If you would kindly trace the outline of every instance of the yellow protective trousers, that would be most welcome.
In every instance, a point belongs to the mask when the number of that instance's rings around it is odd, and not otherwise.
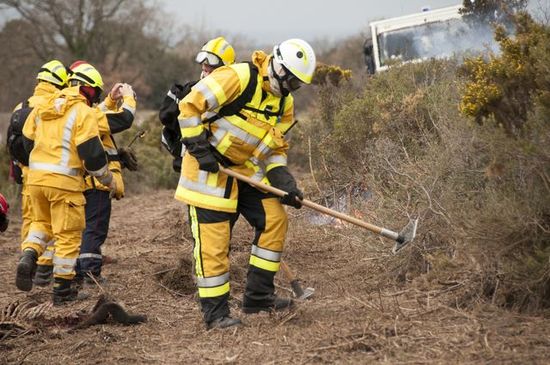
[[[74,267],[79,254],[82,232],[85,227],[85,215],[84,211],[85,199],[81,192],[68,191],[51,187],[32,185],[27,186],[32,206],[32,220],[29,232],[22,245],[22,249],[31,248],[35,250],[39,256],[44,254],[49,242],[54,241],[54,247],[53,262],[54,268],[53,272],[55,277],[71,280],[75,275]]]
[[[240,214],[256,229],[250,257],[250,267],[255,269],[255,273],[262,276],[273,286],[273,277],[279,269],[281,257],[288,225],[287,215],[278,198],[269,194],[263,193],[247,184],[238,182],[238,207],[236,213],[231,213],[189,206],[189,220],[194,240],[194,246],[193,253],[198,291],[205,322],[210,322],[215,319],[229,314],[228,298],[230,289],[229,282],[229,254],[231,231],[233,226]],[[254,287],[246,289],[254,291]]]
[[[24,242],[28,236],[32,220],[32,206],[27,186],[23,184],[22,195],[22,215],[21,238],[21,242]],[[47,244],[46,250],[44,252],[38,259],[37,262],[38,265],[53,266],[54,245],[54,241],[52,238]]]

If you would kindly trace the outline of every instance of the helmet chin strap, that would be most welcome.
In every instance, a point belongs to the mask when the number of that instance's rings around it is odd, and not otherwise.
[[[272,91],[275,95],[280,97],[285,96],[285,97],[289,95],[289,90],[284,87],[284,79],[275,71],[274,64],[274,58],[272,57],[270,61],[269,70],[269,78],[270,86]]]

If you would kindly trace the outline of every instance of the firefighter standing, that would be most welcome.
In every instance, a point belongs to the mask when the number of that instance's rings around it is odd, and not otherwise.
[[[93,283],[93,280],[104,282],[104,278],[101,274],[103,259],[101,248],[107,237],[111,212],[111,198],[121,199],[124,195],[124,186],[122,176],[121,156],[115,142],[113,134],[121,132],[131,127],[136,111],[136,101],[134,92],[130,84],[117,84],[107,96],[104,102],[94,109],[98,123],[100,137],[106,153],[110,169],[116,182],[116,191],[112,195],[108,186],[103,185],[95,176],[87,175],[85,179],[86,187],[84,193],[86,200],[85,212],[86,220],[86,227],[82,236],[82,242],[76,270],[78,282],[82,280],[86,283]],[[85,82],[79,70],[86,67],[87,63],[80,61],[70,66],[73,73],[72,78]],[[122,150],[123,155],[128,152]]]
[[[181,172],[182,157],[185,151],[182,147],[181,138],[181,133],[178,121],[179,109],[179,101],[183,99],[190,91],[197,81],[190,81],[183,85],[175,84],[170,88],[161,105],[159,113],[159,118],[163,126],[161,139],[163,146],[173,155],[173,169],[177,172]],[[195,62],[201,65],[201,72],[200,79],[206,77],[214,70],[219,67],[233,64],[235,61],[235,52],[233,47],[222,37],[217,37],[205,43],[201,49],[196,55]]]
[[[241,213],[256,231],[252,247],[242,312],[247,313],[284,309],[292,305],[292,300],[277,297],[274,293],[274,277],[279,268],[287,227],[287,215],[281,203],[300,208],[302,195],[286,166],[288,144],[283,135],[293,123],[293,99],[290,92],[311,81],[316,65],[315,55],[309,43],[299,39],[290,39],[274,47],[272,56],[257,50],[252,56],[252,63],[242,63],[219,68],[197,83],[179,105],[180,111],[179,120],[183,142],[187,148],[175,197],[188,205],[191,229],[194,237],[194,262],[201,308],[207,328],[223,328],[241,324],[240,320],[229,317],[229,243],[232,227]],[[289,192],[282,200],[219,172],[219,163],[258,180],[267,178],[272,185]]]
[[[48,242],[53,239],[55,250],[53,259],[54,271],[53,303],[57,305],[77,299],[78,290],[71,284],[75,275],[74,269],[79,252],[82,232],[85,226],[84,205],[84,170],[96,177],[112,191],[116,191],[116,184],[108,167],[103,147],[100,140],[96,117],[90,106],[98,101],[103,88],[103,82],[100,74],[93,66],[89,65],[80,72],[85,76],[81,79],[69,77],[70,86],[53,95],[46,104],[33,109],[23,129],[30,153],[28,174],[26,182],[32,206],[32,220],[29,233],[22,245],[22,254],[17,266],[16,277],[16,285],[18,289],[29,292],[32,288],[32,281],[37,257],[43,253]]]

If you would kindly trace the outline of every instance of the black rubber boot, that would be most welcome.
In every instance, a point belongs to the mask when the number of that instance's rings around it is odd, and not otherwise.
[[[262,311],[267,312],[283,310],[287,309],[293,306],[294,303],[292,299],[288,298],[283,298],[273,295],[271,298],[260,301],[246,300],[248,298],[244,297],[242,311],[247,314],[252,314],[262,312]]]
[[[51,284],[52,280],[53,272],[53,266],[49,265],[37,265],[36,270],[33,281],[34,285],[42,287],[45,287]]]
[[[53,297],[53,304],[57,306],[65,303],[88,298],[89,296],[85,294],[79,293],[77,288],[71,286],[73,280],[66,279],[60,278],[54,278]]]
[[[222,329],[235,326],[239,326],[243,324],[242,323],[239,319],[233,318],[229,316],[223,316],[225,317],[220,317],[208,323],[207,324],[207,328],[208,330],[217,328]]]
[[[257,313],[263,311],[274,311],[286,309],[292,306],[294,302],[290,299],[282,298],[277,297],[274,293],[274,284],[273,282],[275,273],[252,266],[250,266],[247,276],[247,284],[243,298],[242,311],[248,314]]]
[[[26,291],[31,291],[33,284],[33,279],[37,265],[36,262],[38,255],[34,249],[28,248],[23,251],[17,266],[16,277],[16,286],[19,290]]]

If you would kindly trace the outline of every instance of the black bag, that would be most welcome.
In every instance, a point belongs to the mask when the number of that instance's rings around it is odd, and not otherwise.
[[[171,87],[160,106],[159,113],[159,118],[164,127],[163,132],[164,139],[163,143],[167,149],[175,159],[181,157],[181,132],[178,121],[179,111],[179,102],[190,92],[192,87],[198,82],[194,81],[183,85],[175,84]]]
[[[26,120],[33,108],[30,107],[27,99],[22,105],[22,107],[14,112],[11,117],[7,132],[7,145],[8,151],[12,160],[19,162],[26,166],[29,164],[29,155],[25,149],[22,131]]]

